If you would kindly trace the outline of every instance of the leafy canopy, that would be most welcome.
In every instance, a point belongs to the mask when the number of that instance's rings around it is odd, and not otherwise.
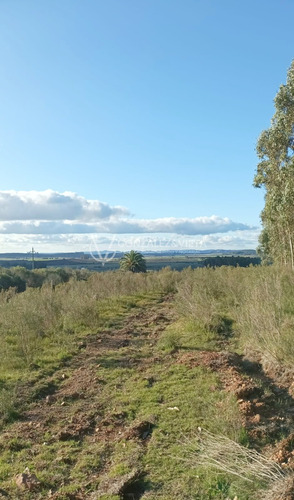
[[[120,260],[120,268],[125,271],[130,271],[135,273],[138,272],[146,272],[146,262],[142,254],[139,252],[132,250],[129,252],[124,254],[124,255]]]
[[[262,223],[264,228],[260,238],[260,249],[266,258],[288,265],[290,263],[294,270],[294,254],[293,250],[294,228],[294,213],[293,209],[294,201],[294,60],[289,69],[286,84],[281,86],[275,98],[275,111],[270,128],[261,133],[256,148],[259,161],[254,181],[255,187],[265,187],[265,207],[261,214]]]

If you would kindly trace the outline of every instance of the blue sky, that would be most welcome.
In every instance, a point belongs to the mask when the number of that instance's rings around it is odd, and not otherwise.
[[[33,244],[38,251],[81,250],[95,237],[95,244],[105,246],[114,239],[124,246],[140,234],[138,248],[144,238],[160,238],[175,247],[222,248],[253,248],[256,244],[260,212],[263,206],[263,192],[251,187],[256,165],[255,145],[261,131],[269,126],[274,110],[273,99],[280,85],[285,82],[287,70],[294,56],[293,37],[294,4],[291,0],[123,0],[0,0],[0,144],[1,183],[0,204],[0,251],[25,251]]]

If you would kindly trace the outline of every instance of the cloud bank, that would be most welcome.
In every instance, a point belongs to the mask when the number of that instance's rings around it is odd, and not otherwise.
[[[3,251],[8,251],[7,246],[15,247],[18,241],[20,246],[27,241],[39,245],[46,246],[75,245],[75,248],[88,244],[91,238],[104,241],[101,235],[105,235],[105,242],[113,235],[122,235],[121,240],[125,246],[130,242],[134,243],[134,237],[154,234],[159,235],[163,242],[163,235],[167,235],[166,241],[174,248],[176,244],[180,248],[185,236],[194,240],[186,239],[191,248],[220,248],[224,248],[230,245],[233,249],[238,242],[240,247],[246,248],[252,240],[251,248],[255,246],[257,230],[244,223],[232,221],[228,218],[215,215],[190,218],[182,218],[170,217],[151,219],[138,219],[131,217],[127,208],[120,206],[113,206],[98,200],[89,200],[75,193],[69,192],[60,193],[49,189],[44,191],[0,191],[0,240]]]
[[[136,234],[147,233],[170,233],[184,235],[201,235],[240,230],[247,230],[250,226],[240,223],[234,222],[227,218],[222,218],[214,215],[210,217],[199,217],[191,219],[185,218],[166,218],[145,220],[127,219],[124,218],[103,220],[96,223],[89,223],[65,221],[26,221],[0,222],[0,234],[71,234],[75,233],[79,234],[94,233]]]
[[[125,251],[133,249],[141,251],[158,251],[180,249],[180,250],[191,249],[199,250],[216,249],[226,249],[230,250],[247,249],[254,249],[257,245],[260,230],[256,230],[234,231],[223,233],[208,235],[185,236],[175,235],[121,235],[67,234],[50,234],[46,235],[12,234],[6,235],[0,234],[0,247],[2,252],[16,252],[29,250],[33,245],[38,252],[52,252],[83,251],[94,252],[106,250],[111,251]]]
[[[40,220],[47,221],[74,220],[90,222],[109,218],[129,215],[128,211],[125,207],[116,206],[112,207],[106,203],[96,200],[90,200],[71,192],[60,193],[49,189],[44,191],[0,191],[0,221],[17,221]]]

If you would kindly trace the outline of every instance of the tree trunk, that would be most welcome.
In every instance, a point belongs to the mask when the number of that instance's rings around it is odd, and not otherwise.
[[[291,266],[293,272],[294,269],[294,265],[293,248],[293,244],[291,234],[289,230],[289,244],[290,248],[291,262]]]

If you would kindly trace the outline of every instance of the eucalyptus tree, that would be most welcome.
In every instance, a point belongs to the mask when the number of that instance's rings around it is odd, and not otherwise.
[[[120,260],[120,268],[125,271],[130,271],[134,273],[141,272],[146,272],[146,262],[142,254],[139,252],[132,250],[129,252],[124,254],[124,255]]]
[[[290,263],[294,270],[294,60],[288,72],[286,85],[281,85],[275,99],[275,113],[272,119],[270,128],[261,133],[256,148],[259,161],[254,181],[255,187],[265,187],[265,206],[261,216],[263,230],[260,240],[261,248],[265,254],[273,260],[286,264]]]

